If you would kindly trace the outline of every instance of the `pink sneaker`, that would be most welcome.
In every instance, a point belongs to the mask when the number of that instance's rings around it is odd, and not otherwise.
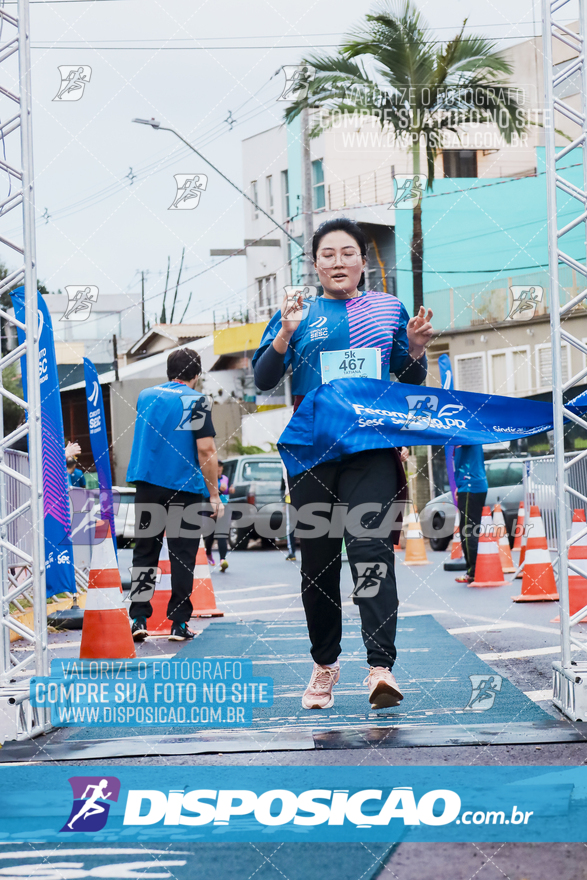
[[[388,708],[398,706],[403,697],[395,678],[389,669],[384,667],[370,667],[370,671],[363,683],[369,687],[369,699],[372,709]]]
[[[207,557],[207,561],[209,566],[213,566],[215,565],[215,561],[213,556],[212,554],[208,554]]]
[[[332,692],[333,686],[338,682],[340,675],[340,665],[332,667],[324,666],[314,663],[313,669],[310,681],[302,697],[302,706],[306,709],[326,709],[332,707],[334,700]]]

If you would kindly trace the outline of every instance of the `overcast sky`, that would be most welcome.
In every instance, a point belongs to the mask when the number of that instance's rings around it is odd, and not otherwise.
[[[293,2],[254,0],[207,0],[59,0],[31,2],[31,13],[34,107],[33,112],[37,213],[50,215],[37,229],[38,275],[52,291],[70,284],[96,284],[105,294],[140,289],[137,271],[148,270],[147,296],[162,291],[168,254],[176,274],[183,245],[186,249],[184,279],[218,262],[209,258],[209,249],[243,245],[243,198],[169,134],[131,123],[132,117],[154,117],[178,129],[240,186],[242,182],[241,140],[281,122],[284,104],[275,102],[282,85],[281,65],[297,63],[305,51],[331,47],[374,6],[363,0],[297,0]],[[417,3],[440,39],[449,38],[467,17],[469,29],[497,39],[504,48],[540,32],[540,4],[535,0],[431,0]],[[236,257],[182,287],[181,304],[194,291],[187,319],[210,320],[212,307],[235,310],[246,299],[245,259]],[[197,210],[168,212],[175,191],[173,173],[209,172],[208,188]],[[57,65],[91,65],[92,77],[80,102],[53,102],[60,83]],[[136,177],[132,186],[126,177],[131,166]],[[236,122],[231,130],[226,120],[230,110]],[[155,313],[158,301],[153,299],[146,311]]]

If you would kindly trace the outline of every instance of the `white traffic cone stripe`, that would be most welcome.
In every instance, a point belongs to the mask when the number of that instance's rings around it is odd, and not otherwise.
[[[548,549],[533,548],[526,550],[525,565],[527,567],[534,564],[545,564],[543,563],[551,564],[551,558]]]
[[[194,579],[204,579],[209,577],[209,568],[207,564],[205,565],[196,565],[194,568]]]
[[[113,543],[112,537],[108,536],[92,545],[91,560],[91,569],[94,570],[118,569],[118,565]]]
[[[85,611],[107,611],[123,609],[125,608],[122,602],[122,594],[118,588],[95,588],[87,590],[86,598]]]
[[[495,554],[499,555],[499,551],[496,543],[492,541],[480,541],[478,545],[478,555],[491,555]]]
[[[171,592],[171,578],[169,574],[162,574],[160,579],[158,583],[156,583],[155,588],[156,591],[164,591]]]
[[[533,539],[540,538],[545,538],[546,535],[543,522],[542,517],[531,517],[529,520],[527,538]]]

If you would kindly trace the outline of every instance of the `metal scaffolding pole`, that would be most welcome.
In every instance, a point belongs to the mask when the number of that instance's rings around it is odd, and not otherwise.
[[[0,310],[1,324],[6,343],[0,351],[0,396],[22,408],[22,423],[5,435],[4,419],[0,411],[0,731],[5,739],[27,739],[46,730],[51,726],[46,710],[31,707],[28,697],[30,677],[48,675],[41,424],[38,339],[39,329],[35,243],[35,215],[34,206],[29,1],[18,0],[16,17],[0,8],[0,99],[6,109],[0,113],[0,131],[6,158],[0,165],[0,173],[5,170],[9,195],[0,204],[0,220],[20,206],[22,211],[21,234],[7,238],[0,233],[0,247],[8,249],[12,259],[18,253],[20,265],[0,282],[0,294],[4,294]],[[25,355],[27,375],[27,402],[22,401],[5,387],[6,372]],[[25,287],[25,323],[19,323],[10,308],[7,292],[20,284]],[[28,457],[10,448],[25,435],[28,441]],[[15,336],[17,326],[24,334],[24,342],[13,348],[9,343]],[[23,610],[30,612],[32,607],[32,627],[23,618]],[[8,138],[12,132],[20,133],[20,150],[17,137]],[[18,636],[20,641],[11,642],[11,634]],[[17,213],[9,217],[13,227]]]
[[[564,419],[568,418],[587,431],[587,423],[568,411],[564,405],[563,393],[582,381],[582,371],[564,383],[562,375],[562,343],[567,342],[583,352],[583,343],[560,325],[564,318],[587,297],[587,289],[567,302],[561,303],[559,264],[564,263],[587,278],[587,253],[580,262],[566,253],[564,236],[577,227],[582,227],[584,243],[587,235],[587,70],[585,62],[586,28],[584,0],[578,0],[578,32],[567,24],[577,5],[569,0],[542,0],[542,24],[545,98],[543,123],[545,134],[551,337],[557,546],[558,563],[556,572],[560,602],[561,660],[553,663],[553,703],[572,720],[587,720],[587,659],[572,659],[572,646],[585,650],[585,645],[573,636],[572,628],[587,614],[587,606],[582,609],[570,608],[568,573],[575,574],[576,565],[568,561],[569,549],[581,534],[571,540],[569,535],[573,494],[570,485],[573,468],[582,458],[581,452],[565,460],[564,439]],[[556,139],[562,118],[574,128],[571,142],[557,150]],[[580,109],[566,98],[575,90],[565,89],[564,82],[580,77]],[[565,193],[564,207],[567,221],[570,201],[573,219],[560,226],[558,213],[561,206],[556,197]],[[582,186],[577,186],[572,180],[571,165],[578,161],[582,159]],[[566,163],[559,164],[571,153],[573,157]]]

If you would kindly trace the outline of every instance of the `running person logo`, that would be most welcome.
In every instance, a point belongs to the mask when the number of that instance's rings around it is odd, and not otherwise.
[[[422,395],[407,395],[406,400],[409,410],[407,418],[401,430],[423,430],[429,427],[431,422],[432,418],[436,416],[439,401],[437,396],[428,394]]]
[[[90,66],[67,65],[58,67],[59,72],[61,79],[61,83],[58,92],[52,101],[77,101],[81,99],[85,90],[85,85],[90,82],[92,70]]]
[[[514,285],[510,287],[511,299],[511,305],[509,314],[507,316],[506,320],[526,321],[534,317],[538,306],[543,302],[544,288],[540,286],[518,285]]]
[[[121,784],[119,779],[115,777],[84,777],[73,777],[68,780],[72,789],[74,801],[69,817],[60,832],[97,832],[104,828],[108,818],[111,802],[117,802],[120,792]]]
[[[192,395],[182,395],[180,399],[182,404],[182,414],[178,425],[174,430],[200,430],[204,425],[206,417],[206,412],[210,411],[212,407],[212,399],[204,395],[200,396]]]
[[[286,65],[282,67],[285,77],[285,83],[281,94],[277,100],[280,101],[294,101],[307,96],[310,82],[314,80],[316,73],[315,69],[309,65],[305,64],[299,65]]]
[[[422,198],[428,179],[426,174],[399,174],[394,176],[394,180],[395,196],[391,204],[389,209],[393,208],[410,210],[416,207]]]
[[[66,309],[60,320],[74,321],[78,322],[85,321],[90,316],[93,305],[98,300],[99,290],[97,286],[89,285],[78,285],[74,286],[66,286],[66,290],[68,299],[68,304]]]
[[[204,174],[176,174],[174,177],[176,184],[176,194],[171,206],[167,210],[194,210],[199,204],[202,192],[207,189],[208,176]]]
[[[492,708],[494,704],[497,693],[501,692],[502,684],[502,677],[496,674],[487,674],[483,675],[475,674],[469,676],[472,690],[470,700],[465,708],[484,711]]]
[[[357,576],[356,582],[352,593],[350,594],[352,598],[372,598],[378,594],[382,580],[386,577],[387,571],[387,563],[374,562],[361,563],[357,562],[355,565]]]
[[[155,592],[156,584],[160,582],[161,578],[161,569],[156,566],[130,566],[129,570],[131,577],[131,587],[128,601],[133,602],[148,602],[152,600]]]

